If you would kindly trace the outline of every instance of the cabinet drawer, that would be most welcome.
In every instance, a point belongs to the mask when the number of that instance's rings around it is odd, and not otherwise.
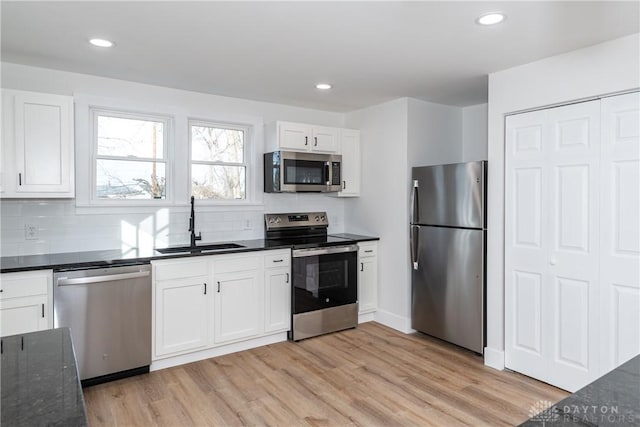
[[[259,255],[248,255],[236,256],[238,255],[216,256],[214,259],[214,274],[220,274],[243,271],[247,271],[262,268],[261,263],[263,254],[259,252]]]
[[[208,276],[208,265],[211,257],[207,257],[200,260],[194,261],[195,260],[166,261],[152,262],[154,269],[154,276],[155,280],[167,280],[184,278],[202,276]]]
[[[290,264],[290,257],[291,255],[289,250],[285,251],[281,251],[267,252],[265,255],[265,268],[288,267]]]
[[[40,295],[48,295],[49,283],[52,283],[52,270],[46,270],[46,271],[7,273],[0,276],[0,299]]]
[[[359,243],[359,257],[363,257],[376,256],[377,254],[377,245],[376,243],[370,244],[363,243]]]

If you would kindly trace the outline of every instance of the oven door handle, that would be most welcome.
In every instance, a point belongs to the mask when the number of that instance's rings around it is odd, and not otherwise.
[[[292,250],[292,257],[296,258],[303,257],[317,256],[322,255],[353,252],[358,252],[358,245],[350,245],[348,246],[340,246],[317,248],[302,249]]]

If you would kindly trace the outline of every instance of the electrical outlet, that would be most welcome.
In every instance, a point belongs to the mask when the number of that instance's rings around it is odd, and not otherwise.
[[[25,239],[28,240],[38,240],[38,226],[35,224],[25,224]]]
[[[252,228],[252,221],[250,219],[246,219],[244,225],[244,230],[251,230]]]

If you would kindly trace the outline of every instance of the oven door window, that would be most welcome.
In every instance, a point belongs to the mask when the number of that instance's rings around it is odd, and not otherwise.
[[[348,253],[330,254],[306,257],[293,258],[293,313],[298,314],[325,308],[354,303],[357,301],[357,251]]]
[[[297,160],[289,159],[284,159],[284,184],[289,184],[322,185],[326,185],[327,179],[325,169],[325,163],[320,161]]]

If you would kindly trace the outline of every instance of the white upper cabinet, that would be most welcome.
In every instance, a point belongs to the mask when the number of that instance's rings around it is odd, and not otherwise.
[[[277,150],[307,152],[330,153],[334,154],[339,153],[339,128],[317,126],[308,124],[279,121],[266,125],[267,151],[279,151]]]
[[[360,196],[360,180],[361,170],[360,147],[360,131],[349,129],[342,129],[340,132],[340,142],[342,153],[342,189],[338,194],[339,197],[356,197]]]
[[[2,151],[0,156],[2,161],[0,177],[2,198],[74,198],[74,152],[73,97],[66,96],[17,91],[3,90],[2,95],[3,108]]]

